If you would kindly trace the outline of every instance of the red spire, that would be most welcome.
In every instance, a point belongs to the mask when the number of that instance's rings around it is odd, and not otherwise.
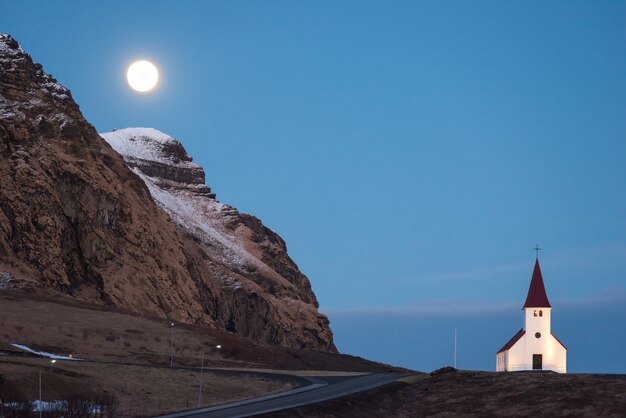
[[[523,308],[550,308],[551,306],[549,302],[547,297],[543,280],[538,260],[537,257],[526,301]]]

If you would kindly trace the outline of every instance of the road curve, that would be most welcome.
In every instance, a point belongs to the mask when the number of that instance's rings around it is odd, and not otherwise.
[[[357,376],[330,376],[306,377],[312,383],[306,386],[272,395],[226,404],[181,412],[161,416],[158,418],[181,418],[185,417],[194,418],[227,418],[245,417],[307,405],[341,397],[370,389],[396,381],[406,375],[395,373],[374,373]]]

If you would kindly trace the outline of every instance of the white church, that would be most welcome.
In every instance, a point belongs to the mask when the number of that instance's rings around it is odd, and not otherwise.
[[[566,373],[566,362],[567,348],[556,337],[551,331],[551,307],[546,293],[539,263],[537,257],[526,301],[523,307],[524,315],[524,326],[496,353],[496,371],[549,370],[561,373]]]

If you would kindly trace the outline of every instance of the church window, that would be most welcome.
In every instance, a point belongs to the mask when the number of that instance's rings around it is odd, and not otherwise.
[[[533,315],[534,313],[534,317],[537,317],[537,310],[534,310]]]
[[[539,317],[542,317],[542,310],[539,310]]]
[[[535,336],[538,340],[541,336],[541,333],[537,332],[536,331]]]

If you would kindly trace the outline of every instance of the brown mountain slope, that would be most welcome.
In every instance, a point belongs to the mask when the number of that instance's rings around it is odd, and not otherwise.
[[[200,323],[272,344],[335,351],[327,318],[318,313],[315,298],[306,279],[288,257],[283,244],[274,254],[267,252],[256,253],[260,263],[282,278],[286,294],[265,285],[266,275],[250,268],[232,269],[228,259],[217,268],[212,268],[216,257],[209,248],[173,222],[155,203],[144,181],[128,168],[119,154],[112,149],[83,117],[69,91],[43,72],[9,35],[0,36],[0,286],[45,288],[69,294],[75,297],[190,323]],[[276,236],[260,224],[255,218],[239,215],[239,222],[247,224],[251,235],[243,238],[253,241],[276,241]],[[223,283],[239,281],[243,277],[251,285],[234,290]],[[290,308],[287,292],[299,309]],[[293,277],[282,277],[287,271]]]
[[[180,142],[166,134],[150,128],[127,128],[101,134],[124,159],[129,167],[145,182],[154,200],[171,218],[182,234],[189,237],[204,250],[202,256],[214,282],[218,284],[222,299],[235,301],[243,307],[250,300],[262,295],[262,310],[253,315],[235,317],[230,309],[223,310],[221,305],[214,306],[220,317],[227,318],[227,330],[248,329],[252,334],[263,329],[262,317],[274,315],[298,324],[307,324],[319,322],[320,327],[327,327],[326,318],[317,313],[317,301],[311,289],[309,279],[302,274],[287,253],[285,242],[253,216],[239,213],[236,209],[215,200],[215,195],[205,184],[205,174],[203,168],[194,163]],[[313,339],[318,338],[315,331],[306,326],[303,331]]]

